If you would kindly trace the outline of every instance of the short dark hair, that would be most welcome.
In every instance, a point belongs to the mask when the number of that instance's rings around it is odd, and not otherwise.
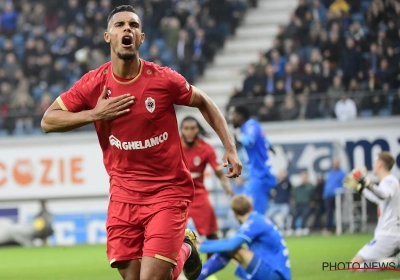
[[[247,121],[249,118],[250,120],[250,112],[248,108],[246,106],[242,105],[238,105],[236,106],[235,107],[235,112],[239,114]]]
[[[194,121],[196,124],[199,130],[199,134],[205,137],[208,137],[209,135],[205,129],[201,125],[197,119],[192,116],[187,116],[182,120],[180,128],[182,129],[183,128],[183,124],[187,121]]]
[[[132,12],[136,14],[136,10],[130,5],[120,5],[122,6],[118,6],[112,10],[108,16],[107,20],[107,24],[108,26],[109,22],[111,19],[116,13],[128,11],[126,12]]]

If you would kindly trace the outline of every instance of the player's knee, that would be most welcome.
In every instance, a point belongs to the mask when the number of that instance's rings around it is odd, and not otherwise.
[[[131,261],[120,261],[115,263],[111,266],[114,268],[117,268],[123,280],[138,280],[140,279],[139,275],[140,271],[135,268],[135,263],[134,263]]]
[[[239,248],[229,254],[230,256],[241,264],[248,263],[251,261],[254,255],[255,254],[251,251],[247,249],[243,248]]]

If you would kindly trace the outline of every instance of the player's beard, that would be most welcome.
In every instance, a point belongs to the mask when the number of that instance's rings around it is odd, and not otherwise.
[[[196,141],[198,138],[198,136],[195,137],[193,141],[189,142],[188,142],[184,136],[182,136],[184,141],[185,145],[189,147],[193,147],[196,142]]]
[[[134,52],[126,53],[122,53],[118,52],[117,54],[118,58],[125,61],[129,60],[133,60],[136,56],[136,53]]]

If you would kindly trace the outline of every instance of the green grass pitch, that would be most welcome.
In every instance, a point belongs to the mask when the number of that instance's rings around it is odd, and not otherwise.
[[[0,249],[0,280],[7,280],[106,280],[120,279],[117,271],[109,267],[105,253],[105,246],[88,246],[29,248],[6,248]],[[400,272],[358,272],[340,271],[334,272],[322,271],[322,261],[332,262],[347,261],[366,243],[371,239],[372,235],[346,235],[341,237],[334,236],[330,237],[316,236],[286,238],[291,259],[293,280],[321,280],[338,279],[342,280],[351,279],[370,280],[368,279],[391,280],[400,279]],[[233,280],[238,279],[233,276],[234,267],[231,265],[216,275],[219,280]]]

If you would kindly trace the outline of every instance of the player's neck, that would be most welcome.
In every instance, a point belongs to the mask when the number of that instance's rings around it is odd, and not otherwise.
[[[251,212],[247,214],[242,216],[238,216],[238,219],[242,225],[244,223],[248,220],[249,215],[250,217]]]
[[[381,181],[390,174],[390,172],[386,170],[381,170],[377,176],[379,180],[380,181]]]
[[[128,79],[134,78],[140,73],[141,63],[142,63],[138,56],[137,55],[131,60],[123,60],[121,59],[116,56],[112,57],[112,70],[115,75],[121,78]]]

